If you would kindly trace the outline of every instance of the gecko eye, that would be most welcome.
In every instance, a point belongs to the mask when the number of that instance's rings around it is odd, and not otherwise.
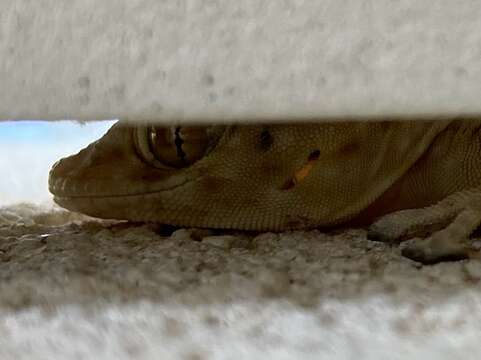
[[[205,126],[167,127],[148,126],[135,129],[135,137],[137,149],[145,161],[157,166],[180,168],[188,167],[205,156],[218,141],[220,134],[218,130],[219,126]],[[212,129],[217,128],[217,130]]]

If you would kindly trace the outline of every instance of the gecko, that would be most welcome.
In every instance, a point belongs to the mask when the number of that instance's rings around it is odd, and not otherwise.
[[[105,135],[76,154],[62,159],[54,164],[49,175],[49,189],[56,203],[67,209],[100,218],[169,224],[174,226],[276,232],[292,230],[346,226],[366,226],[368,239],[396,244],[403,242],[402,255],[425,264],[476,257],[478,253],[470,240],[471,235],[481,222],[481,120],[454,118],[422,120],[328,121],[299,123],[164,125],[118,121]]]

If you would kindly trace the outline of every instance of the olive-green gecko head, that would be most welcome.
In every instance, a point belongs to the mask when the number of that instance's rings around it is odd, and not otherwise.
[[[279,126],[200,126],[174,127],[132,126],[118,122],[101,139],[91,144],[77,154],[64,159],[55,164],[50,173],[50,190],[55,196],[55,201],[63,207],[97,217],[161,222],[178,225],[229,228],[279,228],[287,219],[294,225],[295,219],[302,219],[301,215],[292,214],[289,209],[300,201],[289,188],[294,185],[296,171],[309,163],[309,156],[315,156],[320,152],[314,144],[305,152],[300,152],[298,147],[306,148]]]
[[[435,135],[444,126],[433,124],[418,126],[404,137],[395,135],[409,129],[409,124],[378,123],[369,125],[350,123],[335,124],[253,125],[162,127],[146,125],[132,125],[118,122],[100,139],[79,152],[56,163],[50,173],[49,186],[56,202],[65,208],[97,217],[138,221],[152,221],[182,226],[229,228],[257,230],[278,230],[329,225],[353,216],[371,203],[400,177],[423,152]]]

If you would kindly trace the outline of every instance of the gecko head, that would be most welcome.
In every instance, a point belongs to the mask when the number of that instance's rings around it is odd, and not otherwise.
[[[250,229],[255,230],[285,228],[286,215],[295,194],[285,189],[286,178],[302,163],[292,158],[298,156],[295,146],[284,146],[287,134],[284,127],[277,125],[270,128],[261,125],[199,126],[165,127],[150,125],[134,125],[118,121],[104,136],[76,154],[60,160],[50,169],[49,188],[57,204],[68,209],[101,218],[159,222],[180,226]],[[291,161],[280,161],[279,154],[286,158],[291,157]]]

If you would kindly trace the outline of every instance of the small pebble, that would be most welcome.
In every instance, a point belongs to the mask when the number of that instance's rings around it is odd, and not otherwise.
[[[213,236],[203,237],[202,242],[207,244],[221,248],[227,249],[231,247],[232,243],[236,240],[235,236],[228,235],[225,235],[221,236]]]

